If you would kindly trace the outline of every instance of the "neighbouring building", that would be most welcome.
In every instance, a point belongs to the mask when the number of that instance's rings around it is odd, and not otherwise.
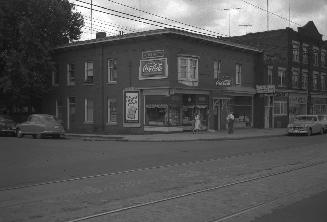
[[[259,75],[257,79],[258,87],[258,92],[257,99],[258,109],[262,109],[264,116],[257,116],[264,119],[262,127],[268,128],[277,127],[286,127],[288,123],[292,121],[295,115],[300,114],[314,114],[327,113],[327,80],[326,75],[327,71],[326,60],[326,42],[323,41],[321,35],[312,21],[301,27],[296,31],[290,28],[248,34],[243,36],[239,36],[228,38],[231,41],[256,47],[264,51],[264,75]]]
[[[229,42],[220,38],[215,38],[174,29],[161,29],[156,30],[106,37],[104,33],[97,33],[96,39],[72,43],[58,47],[54,50],[57,71],[53,73],[52,88],[48,96],[44,98],[43,111],[55,115],[62,120],[67,131],[74,132],[133,133],[143,133],[147,131],[176,131],[191,130],[195,111],[200,113],[203,129],[218,130],[225,129],[227,112],[235,112],[235,127],[254,127],[262,125],[254,116],[259,116],[255,108],[256,84],[256,78],[261,75],[263,68],[263,53],[255,47]]]

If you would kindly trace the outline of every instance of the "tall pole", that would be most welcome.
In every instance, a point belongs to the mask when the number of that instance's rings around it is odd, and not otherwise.
[[[267,31],[269,31],[269,0],[267,0]]]
[[[230,29],[230,20],[231,16],[230,11],[233,9],[238,10],[242,8],[226,8],[222,10],[228,11],[229,15],[229,38],[231,36]]]
[[[288,17],[289,24],[289,28],[291,26],[290,23],[291,20],[290,19],[291,5],[290,0],[289,1],[289,19]]]
[[[91,0],[91,6],[90,11],[91,9],[91,30],[90,35],[91,33],[91,38],[89,39],[92,39],[93,29],[93,0]]]

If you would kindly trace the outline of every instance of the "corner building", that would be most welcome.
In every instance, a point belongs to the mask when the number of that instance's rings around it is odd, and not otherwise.
[[[195,112],[200,112],[202,126],[203,130],[222,130],[226,128],[226,117],[229,111],[235,113],[235,127],[239,128],[254,127],[258,124],[254,120],[255,77],[262,67],[263,56],[261,51],[253,47],[233,43],[217,38],[210,37],[174,29],[161,29],[149,31],[115,36],[105,37],[105,33],[97,33],[96,39],[64,45],[55,49],[55,60],[57,64],[57,71],[53,74],[51,91],[48,96],[44,98],[43,111],[54,115],[63,120],[65,128],[69,132],[131,133],[184,131],[192,129],[192,122]]]

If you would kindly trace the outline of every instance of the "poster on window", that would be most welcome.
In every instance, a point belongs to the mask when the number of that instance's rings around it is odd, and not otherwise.
[[[140,123],[139,118],[139,103],[140,105],[139,96],[139,91],[135,90],[136,91],[124,91],[124,108],[125,114],[124,123],[129,124],[138,124]]]
[[[156,79],[167,78],[167,58],[157,58],[159,59],[154,59],[140,60],[139,74],[139,78],[140,80],[149,79]]]

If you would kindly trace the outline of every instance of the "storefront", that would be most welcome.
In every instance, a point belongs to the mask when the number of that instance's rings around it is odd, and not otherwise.
[[[303,115],[307,114],[307,94],[291,93],[289,93],[289,122],[293,122],[296,115]]]
[[[274,128],[284,128],[287,126],[288,122],[288,93],[286,92],[276,92],[274,96],[273,109],[273,124]]]
[[[327,96],[317,95],[312,95],[311,99],[312,107],[312,114],[327,114]]]

